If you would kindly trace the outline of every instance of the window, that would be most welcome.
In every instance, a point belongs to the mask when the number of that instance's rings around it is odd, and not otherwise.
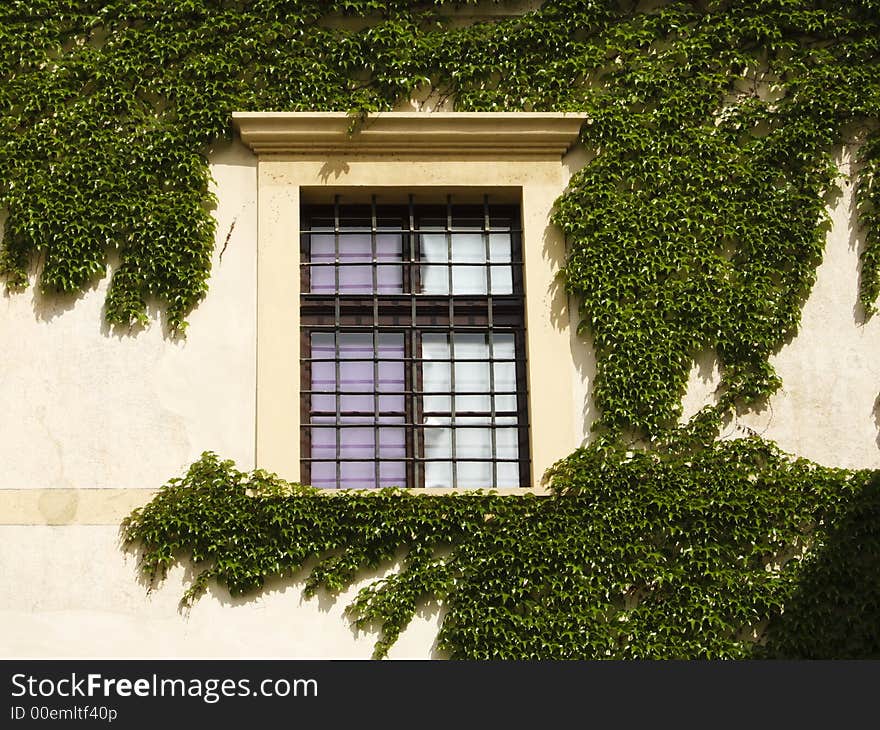
[[[480,204],[461,203],[449,195],[443,205],[419,203],[412,194],[404,205],[378,202],[375,194],[368,204],[355,204],[338,194],[331,205],[304,204],[301,213],[301,456],[303,481],[325,488],[418,487],[516,487],[529,484],[529,462],[522,266],[522,235],[519,206],[495,202],[486,194]]]
[[[480,485],[520,494],[527,488],[541,494],[544,470],[581,443],[591,404],[579,389],[595,370],[589,361],[572,357],[583,350],[572,331],[565,292],[556,275],[565,258],[565,239],[551,221],[554,204],[583,155],[572,149],[586,115],[536,112],[384,112],[366,116],[354,131],[345,112],[235,112],[232,118],[244,141],[257,155],[254,180],[257,190],[255,465],[293,481],[329,486],[404,484],[413,487]],[[504,235],[510,235],[509,261],[502,257]],[[516,385],[509,387],[511,362]]]

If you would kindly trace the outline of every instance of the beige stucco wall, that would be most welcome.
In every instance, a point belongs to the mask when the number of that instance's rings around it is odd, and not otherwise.
[[[358,587],[337,598],[303,599],[301,578],[276,582],[255,599],[235,600],[219,589],[208,594],[185,616],[176,606],[184,587],[185,568],[175,568],[166,582],[149,595],[137,580],[135,558],[120,551],[116,524],[131,507],[146,500],[147,494],[210,448],[248,469],[255,463],[257,352],[257,159],[239,144],[216,150],[212,166],[218,197],[218,247],[208,297],[192,316],[186,342],[168,341],[157,324],[131,336],[108,332],[100,323],[106,281],[72,302],[43,298],[33,290],[0,299],[0,329],[8,345],[0,358],[0,403],[3,407],[0,458],[0,656],[128,656],[369,657],[376,634],[353,632],[342,612]],[[764,411],[740,416],[727,435],[736,436],[746,426],[778,441],[784,448],[832,466],[880,466],[875,400],[880,388],[880,318],[864,323],[857,306],[858,252],[864,240],[855,223],[851,184],[846,184],[832,211],[833,226],[816,285],[805,307],[801,332],[773,358],[785,385]],[[543,325],[549,348],[542,361],[563,365],[552,397],[532,394],[545,422],[555,424],[546,458],[566,453],[588,436],[595,409],[589,394],[596,366],[588,341],[574,333],[557,306],[560,295],[551,278],[560,257],[543,223],[532,221],[544,243],[531,253],[532,306],[559,313]],[[440,613],[432,608],[416,618],[392,651],[392,657],[432,657]],[[710,400],[718,377],[709,354],[694,366],[684,408],[688,415]],[[477,162],[466,173],[474,183],[509,185],[518,174],[512,162],[500,178],[487,183]],[[565,158],[561,177],[549,173],[550,185],[560,185],[586,158],[576,150]],[[370,184],[375,171],[353,164],[348,184]],[[424,171],[437,185],[450,184],[452,167]],[[262,174],[290,175],[289,161]],[[541,193],[537,198],[546,210],[550,199]],[[534,339],[529,354],[534,364],[537,343]],[[232,228],[221,262],[219,252]],[[544,380],[533,371],[533,384]]]
[[[0,526],[0,575],[4,576],[0,593],[0,657],[126,657],[321,658],[369,658],[377,633],[355,630],[342,612],[366,580],[334,598],[322,593],[308,600],[302,597],[302,576],[297,580],[274,580],[261,595],[246,599],[230,597],[225,590],[210,591],[186,613],[179,610],[178,601],[184,590],[186,570],[179,566],[170,571],[166,581],[150,594],[137,578],[136,556],[120,551],[116,526]],[[392,658],[434,658],[434,641],[441,616],[436,605],[418,613],[390,652]]]
[[[488,164],[486,160],[432,160],[430,164],[399,158],[383,167],[368,159],[350,159],[330,177],[324,162],[279,160],[261,163],[239,143],[216,150],[211,162],[218,198],[217,250],[208,297],[192,315],[185,343],[167,339],[159,325],[121,336],[101,325],[106,280],[71,303],[41,297],[35,289],[5,298],[0,306],[0,331],[22,346],[0,358],[0,398],[6,407],[0,460],[7,467],[0,479],[0,572],[7,588],[0,591],[0,656],[163,656],[370,657],[376,634],[354,632],[342,612],[363,582],[341,596],[303,600],[302,577],[276,582],[256,598],[236,601],[220,588],[207,594],[184,616],[178,608],[187,568],[176,568],[152,594],[137,580],[135,556],[123,554],[118,543],[118,521],[170,477],[178,474],[208,448],[236,461],[239,467],[295,465],[285,475],[295,478],[296,455],[284,452],[294,445],[298,396],[290,371],[297,371],[295,290],[297,245],[290,246],[290,234],[297,229],[297,195],[301,185],[379,185],[417,181],[424,186],[520,187],[525,191],[524,220],[527,267],[528,356],[549,386],[530,406],[540,439],[532,444],[536,461],[545,467],[577,441],[570,405],[575,382],[567,366],[570,343],[564,301],[552,277],[565,245],[557,231],[548,225],[549,210],[568,177],[559,163],[531,158]],[[436,606],[419,614],[391,651],[391,657],[432,657],[440,613]],[[257,424],[271,408],[277,415],[260,443]],[[291,407],[286,424],[278,404]],[[257,342],[259,329],[269,335]]]
[[[841,193],[830,209],[832,227],[828,234],[824,258],[818,270],[816,282],[803,310],[800,331],[770,360],[783,380],[782,389],[772,396],[764,408],[739,415],[726,429],[724,437],[735,437],[751,431],[775,441],[785,450],[830,466],[853,468],[880,468],[880,412],[876,403],[880,389],[880,316],[865,321],[863,307],[858,303],[859,255],[864,246],[864,230],[860,228],[854,199],[852,150],[844,150],[839,155]],[[713,393],[719,381],[717,363],[711,353],[704,353],[694,365],[684,403],[684,415],[688,416],[713,399]]]
[[[158,321],[143,331],[129,334],[110,331],[103,324],[102,310],[109,276],[80,297],[43,297],[33,285],[23,293],[0,296],[0,330],[5,345],[0,360],[0,432],[0,489],[95,488],[157,487],[208,450],[214,450],[248,468],[254,464],[254,421],[256,226],[256,164],[252,154],[240,144],[215,150],[211,167],[219,200],[217,211],[217,244],[208,297],[191,315],[187,339],[178,343],[166,338]],[[228,234],[229,239],[221,262],[219,257]]]

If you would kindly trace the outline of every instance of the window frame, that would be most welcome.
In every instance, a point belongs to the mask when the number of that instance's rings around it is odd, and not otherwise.
[[[417,204],[413,193],[408,194],[406,203],[377,201],[381,188],[370,195],[370,203],[362,206],[346,202],[352,191],[337,191],[331,204],[301,202],[300,259],[301,372],[300,455],[302,481],[313,483],[315,462],[336,464],[336,489],[341,488],[343,463],[373,461],[375,486],[394,479],[383,475],[382,463],[405,464],[404,482],[392,486],[432,490],[439,487],[428,484],[429,463],[446,460],[430,457],[426,441],[427,430],[444,426],[428,424],[428,417],[447,417],[426,412],[425,401],[432,395],[425,388],[422,343],[425,334],[446,334],[451,340],[450,390],[436,395],[450,397],[449,423],[451,480],[453,489],[498,488],[500,464],[515,463],[516,484],[505,484],[502,488],[523,488],[530,483],[528,397],[523,276],[521,206],[518,202],[490,202],[490,194],[484,194],[480,203],[458,202],[449,194],[443,204],[428,193]],[[355,426],[344,424],[346,411],[339,406],[342,399],[363,394],[341,390],[339,335],[359,331],[373,334],[373,388],[373,409],[373,458],[344,458],[342,432]],[[454,336],[469,332],[487,335],[489,411],[458,415],[455,398],[478,395],[459,392],[455,384]],[[379,387],[379,334],[401,334],[403,379],[402,411],[384,417],[403,419],[400,424],[381,422]],[[334,412],[316,416],[314,401],[332,394],[327,389],[313,390],[313,364],[329,358],[315,358],[310,350],[313,334],[334,333]],[[509,334],[513,345],[514,390],[500,394],[514,397],[516,407],[499,418],[513,418],[513,424],[498,423],[496,411],[495,365],[508,360],[496,358],[491,342],[495,334]],[[378,235],[400,232],[400,292],[382,292],[379,287],[381,262],[377,250]],[[490,445],[488,458],[456,456],[457,433],[470,427],[489,430]],[[422,257],[421,236],[436,233],[434,227],[424,228],[424,221],[433,218],[441,221],[449,252],[445,263],[432,263]],[[485,261],[455,264],[453,253],[456,233],[479,233],[485,248]],[[347,234],[371,236],[370,261],[342,262],[339,242]],[[327,428],[312,421],[335,416],[335,459],[314,456],[313,432]],[[455,292],[455,275],[462,267],[483,269],[485,292]],[[340,277],[345,268],[370,268],[372,283],[368,291],[345,292]],[[381,457],[378,453],[382,428],[402,429],[404,455]],[[421,287],[425,267],[441,266],[447,279],[446,293],[426,292]],[[464,485],[458,480],[467,463],[491,464],[490,482]],[[332,262],[312,260],[312,237],[333,234],[335,251]],[[516,458],[499,456],[498,429],[515,430]],[[315,271],[333,269],[333,291],[311,291]],[[506,234],[509,244],[506,259],[492,261],[491,235]],[[510,292],[493,287],[492,274],[506,268],[510,279]],[[480,222],[479,229],[457,223],[465,215]],[[355,227],[344,223],[353,219],[353,213],[370,225]],[[476,417],[489,419],[485,424],[455,422]],[[390,228],[379,223],[393,221],[401,225]],[[332,225],[314,226],[315,220]]]
[[[530,488],[497,489],[501,494],[546,493],[541,480],[546,469],[582,443],[580,427],[583,392],[573,354],[577,338],[569,321],[568,300],[557,274],[565,259],[565,242],[561,231],[551,223],[552,209],[574,169],[584,160],[578,151],[563,161],[564,156],[576,143],[585,114],[521,112],[386,112],[367,116],[352,134],[352,119],[343,112],[235,112],[232,119],[243,140],[257,155],[257,322],[256,367],[257,375],[255,465],[291,481],[300,481],[300,395],[299,286],[299,203],[304,191],[321,190],[331,195],[334,188],[430,189],[439,194],[479,191],[505,193],[522,200],[523,246],[531,469]],[[439,494],[457,490],[436,488],[417,492]]]

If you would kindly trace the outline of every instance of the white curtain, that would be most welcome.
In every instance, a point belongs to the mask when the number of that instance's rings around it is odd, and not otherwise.
[[[450,293],[450,272],[452,280],[452,294],[486,295],[488,291],[488,277],[491,276],[491,294],[512,294],[511,261],[511,239],[508,233],[489,233],[489,259],[487,263],[485,238],[480,232],[469,233],[459,232],[452,233],[450,242],[445,232],[431,232],[421,234],[421,262],[422,292],[427,294],[446,295]],[[451,243],[452,262],[449,257]]]
[[[443,487],[454,486],[467,488],[519,486],[518,463],[496,463],[497,480],[493,483],[492,459],[518,459],[516,405],[516,385],[513,334],[495,332],[491,337],[482,333],[424,333],[422,343],[425,424],[424,437],[426,458],[440,460],[425,462],[425,487]],[[492,448],[492,402],[493,397],[496,414],[511,413],[495,416],[495,449]],[[453,478],[453,433],[456,464]],[[490,362],[490,358],[498,360],[511,360],[511,362]],[[490,379],[490,366],[494,372]]]

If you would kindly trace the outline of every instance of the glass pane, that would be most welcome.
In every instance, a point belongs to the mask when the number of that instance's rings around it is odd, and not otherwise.
[[[491,436],[491,429],[487,428],[458,428],[455,433],[456,459],[492,459]]]
[[[491,408],[489,373],[489,362],[455,362],[455,387],[456,393],[464,391],[480,394],[467,396],[456,396],[456,412],[489,412]]]
[[[495,433],[496,447],[496,458],[501,459],[518,459],[518,429],[514,428],[498,428]]]
[[[348,489],[357,489],[372,488],[376,486],[375,475],[375,462],[371,461],[356,461],[352,462],[342,462],[340,465],[341,483],[340,487]]]
[[[516,387],[515,376],[515,363],[497,362],[493,364],[494,369],[495,389],[498,394],[495,397],[495,409],[496,413],[503,412],[515,412],[517,408],[517,397],[514,392]],[[504,394],[506,390],[509,394]]]
[[[425,486],[429,488],[453,487],[453,471],[451,462],[425,462]]]
[[[479,393],[479,395],[457,396],[455,402],[456,413],[489,413],[491,408],[488,336],[484,334],[467,334],[459,333],[454,335],[455,353],[456,360],[465,359],[472,360],[476,358],[487,362],[455,362],[455,392],[468,392]]]
[[[324,395],[312,394],[311,397],[310,412],[314,413],[318,412],[327,413],[335,413],[336,407],[336,395]]]
[[[513,294],[513,289],[511,268],[508,266],[491,266],[491,293],[500,295]]]
[[[353,361],[341,360],[338,364],[340,380],[340,391],[351,392],[360,392],[367,393],[367,395],[340,395],[340,411],[344,413],[348,412],[371,413],[375,411],[375,402],[372,394],[373,388],[374,363],[370,361]]]
[[[319,428],[313,427],[311,433],[311,459],[336,459],[336,431],[335,427],[329,428]]]
[[[311,465],[311,485],[320,488],[337,488],[336,467],[336,462],[313,462]]]
[[[376,268],[377,282],[377,292],[380,294],[397,294],[403,292],[403,271],[401,265],[378,265]]]
[[[360,262],[371,262],[373,257],[372,254],[372,236],[368,233],[345,233],[339,235],[339,259],[341,264]]]
[[[340,459],[372,459],[375,455],[374,429],[369,426],[341,426],[339,430],[340,446]]]
[[[402,412],[406,409],[403,393],[405,386],[404,340],[403,334],[391,333],[380,333],[378,337],[379,358],[396,358],[392,360],[379,360],[377,364],[378,370],[378,383],[377,390],[382,393],[401,393],[401,395],[390,396],[386,395],[380,396],[378,400],[378,407],[380,412]]]
[[[510,393],[506,395],[495,395],[495,412],[515,412],[517,408],[516,385],[516,368],[514,362],[493,362],[494,374],[495,393]],[[513,333],[493,333],[493,355],[495,359],[513,360],[515,354]]]
[[[340,413],[354,413],[369,414],[374,411],[374,401],[372,395],[340,395]]]
[[[340,391],[367,392],[373,392],[373,377],[374,363],[371,361],[347,361],[343,360],[338,363],[340,378]]]
[[[513,360],[515,356],[514,334],[510,333],[496,333],[492,334],[493,352],[493,359],[500,359]]]
[[[451,388],[451,362],[431,362],[432,359],[448,359],[450,355],[448,336],[444,334],[437,334],[427,333],[422,336],[422,354],[424,361],[422,365],[423,389],[426,393],[437,392],[449,392]],[[451,409],[451,398],[447,395],[442,396],[424,396],[423,407],[425,412],[437,412],[448,413]]]
[[[403,427],[392,427],[384,426],[379,428],[379,449],[378,456],[383,459],[396,458],[405,458],[406,454],[405,445],[405,431]]]
[[[486,395],[468,395],[470,396],[458,395],[455,398],[455,414],[491,414],[491,400],[489,394]]]
[[[373,268],[371,264],[364,265],[340,265],[339,270],[339,292],[345,294],[357,294],[372,293],[373,289]]]
[[[403,359],[404,355],[404,335],[400,333],[378,333],[378,343],[379,357],[385,359]]]
[[[403,395],[389,396],[383,395],[378,397],[378,403],[379,413],[385,414],[392,413],[405,413],[405,400]]]
[[[486,294],[487,288],[487,275],[486,268],[481,266],[453,266],[453,294],[464,295],[462,294],[482,295]]]
[[[311,390],[315,391],[330,392],[335,391],[336,378],[334,361],[313,361],[311,364]]]
[[[382,262],[398,262],[402,261],[402,237],[400,234],[380,233],[376,235],[376,245],[377,249],[376,254],[377,261]]]
[[[381,392],[399,392],[403,390],[405,381],[404,376],[404,361],[386,361],[380,360],[377,364],[379,376],[378,389]]]
[[[382,462],[380,465],[380,487],[406,487],[406,468],[404,462]]]
[[[489,233],[490,262],[497,263],[511,262],[511,239],[509,233]]]
[[[452,451],[452,432],[451,428],[443,426],[449,423],[448,419],[427,419],[426,422],[432,426],[424,429],[425,457],[429,459],[450,459]],[[453,487],[452,461],[428,461],[424,463],[425,487]]]
[[[445,395],[441,396],[430,396],[426,395],[423,399],[423,409],[426,414],[446,414],[451,413],[451,401],[450,396]]]
[[[492,464],[489,462],[460,462],[456,464],[457,481],[455,486],[461,488],[492,488]]]
[[[335,335],[332,333],[311,333],[311,355],[313,359],[335,359]]]
[[[497,481],[496,486],[500,488],[507,487],[520,487],[519,470],[519,466],[517,463],[501,462],[496,464]]]
[[[448,359],[450,350],[449,347],[448,335],[444,333],[424,333],[422,336],[422,355],[425,360],[438,359]]]
[[[445,233],[423,233],[420,238],[420,245],[422,265],[420,269],[422,292],[426,294],[449,294],[449,270],[445,264],[448,260],[448,241]]]
[[[452,233],[452,259],[454,263],[485,263],[486,259],[486,246],[483,234],[479,233]]]
[[[339,350],[339,355],[341,359],[364,359],[373,357],[373,335],[369,332],[347,332],[338,334]]]
[[[512,414],[516,412],[517,408],[517,399],[516,395],[497,395],[495,398],[495,410],[496,414],[503,413],[508,413]]]
[[[446,459],[451,458],[452,452],[452,432],[451,428],[436,424],[448,423],[448,421],[430,418],[425,420],[427,425],[424,431],[424,440],[425,458],[432,459]]]
[[[332,293],[335,289],[335,268],[333,264],[335,260],[335,235],[311,234],[309,238],[310,251],[309,262],[320,265],[309,267],[310,279],[310,291],[316,293]]]
[[[454,263],[486,263],[486,250],[483,235],[479,233],[454,233],[452,237],[452,258]],[[486,270],[484,266],[453,266],[453,294],[486,294],[487,290],[486,277]]]
[[[482,333],[456,333],[454,336],[455,354],[455,359],[474,359],[489,360],[489,355],[487,335]]]

